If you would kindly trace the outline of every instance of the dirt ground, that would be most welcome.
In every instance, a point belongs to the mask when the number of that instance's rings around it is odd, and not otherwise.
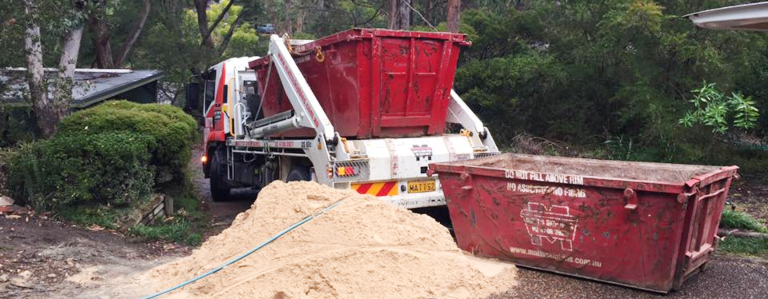
[[[745,298],[768,298],[768,265],[764,261],[718,255],[708,266],[707,270],[694,276],[684,284],[682,290],[665,295],[636,290],[618,286],[538,271],[520,268],[518,274],[518,280],[519,286],[506,294],[490,297],[495,299],[528,298],[573,299],[605,298],[648,299],[654,298],[695,299],[701,298],[722,299]]]
[[[735,206],[736,210],[743,211],[768,224],[768,177],[764,176],[751,176],[745,175],[741,179],[733,181],[729,196],[729,203]]]
[[[58,222],[41,215],[25,215],[17,219],[0,214],[0,298],[137,298],[146,294],[147,290],[130,286],[130,275],[141,273],[155,266],[189,254],[191,249],[187,247],[164,243],[137,243],[115,232],[85,229]],[[495,295],[490,298],[740,298],[766,298],[765,292],[768,288],[768,261],[718,255],[705,272],[696,275],[684,286],[683,290],[665,296],[596,282],[532,270],[519,269],[519,287],[506,293]],[[228,226],[237,214],[250,206],[257,193],[252,190],[239,190],[233,193],[233,200],[225,202],[211,202],[208,181],[202,177],[202,171],[196,167],[195,180],[203,205],[210,216],[210,229],[205,233],[206,237],[219,232]],[[768,180],[746,178],[734,184],[732,201],[737,207],[763,219],[768,218],[768,211],[755,208],[768,205]],[[442,218],[440,210],[427,211]],[[194,166],[200,153],[196,152],[193,157]]]
[[[207,213],[209,217],[209,225],[210,229],[205,232],[205,238],[219,233],[228,227],[239,213],[249,209],[258,194],[258,191],[246,188],[238,189],[233,189],[230,195],[230,200],[222,202],[213,202],[211,199],[210,184],[209,179],[205,178],[201,165],[198,159],[202,154],[202,149],[196,149],[193,152],[190,168],[194,170],[192,173],[194,182],[200,197],[203,208]]]
[[[112,282],[117,277],[123,277],[140,272],[175,258],[189,253],[189,249],[170,244],[150,243],[134,243],[114,232],[89,230],[54,221],[44,216],[24,216],[18,219],[8,218],[4,214],[0,218],[0,298],[110,298],[110,289],[114,290]]]

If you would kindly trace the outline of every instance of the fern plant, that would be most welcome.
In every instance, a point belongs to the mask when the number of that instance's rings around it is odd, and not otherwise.
[[[686,113],[678,122],[690,128],[698,123],[712,128],[713,132],[723,134],[727,132],[730,127],[734,127],[747,130],[755,127],[759,115],[759,111],[755,106],[755,104],[750,95],[746,97],[740,93],[734,92],[730,96],[726,96],[716,88],[715,83],[709,83],[705,82],[701,88],[691,91],[696,95],[689,101],[693,104],[694,109]]]

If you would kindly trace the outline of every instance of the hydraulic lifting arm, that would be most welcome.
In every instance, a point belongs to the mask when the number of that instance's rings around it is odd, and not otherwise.
[[[318,136],[322,135],[325,140],[330,140],[334,138],[335,130],[329,119],[299,69],[285,44],[285,39],[273,34],[270,38],[269,52],[270,58],[275,67],[285,92],[295,112],[295,116],[274,123],[253,129],[251,135],[255,137],[259,137],[284,131],[299,127],[311,128],[315,130]]]
[[[487,128],[483,124],[482,122],[470,108],[466,104],[452,88],[450,95],[450,99],[448,115],[446,121],[449,123],[456,123],[462,125],[467,130],[473,133],[473,137],[477,137],[488,149],[491,152],[498,152],[498,149],[493,138]]]

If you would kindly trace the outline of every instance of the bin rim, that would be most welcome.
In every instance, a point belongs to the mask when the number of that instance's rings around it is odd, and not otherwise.
[[[373,28],[354,28],[320,38],[308,43],[293,46],[294,51],[293,56],[303,56],[313,53],[319,47],[324,47],[336,43],[347,41],[370,39],[378,37],[421,38],[448,41],[458,44],[460,46],[471,46],[471,42],[467,40],[467,35],[460,33],[443,32],[411,31]],[[267,65],[269,61],[269,55],[249,62],[249,68],[253,69],[262,66]]]
[[[472,43],[466,40],[466,35],[461,33],[441,32],[411,31],[372,28],[355,28],[336,33],[332,35],[326,36],[305,44],[294,46],[295,52],[300,53],[313,51],[318,47],[323,47],[332,44],[345,41],[368,39],[376,37],[389,37],[412,38],[422,38],[449,41],[457,43],[461,46],[468,46]]]
[[[694,189],[701,188],[721,179],[737,175],[738,166],[709,166],[715,168],[711,171],[696,175],[684,181],[677,182],[629,179],[601,176],[579,175],[583,179],[583,183],[577,185],[584,186],[623,189],[630,188],[637,191],[645,191],[676,194],[688,192]],[[478,165],[466,165],[467,161],[479,162],[487,160],[491,161],[506,156],[529,157],[548,157],[573,160],[608,161],[596,159],[573,158],[508,153],[500,155],[492,156],[469,160],[451,162],[433,163],[429,165],[428,175],[444,173],[464,174],[504,178],[503,179],[532,181],[528,179],[518,179],[508,177],[509,171],[517,169]],[[529,173],[541,175],[552,175],[574,176],[573,174],[552,173],[524,170],[520,170]],[[650,165],[676,165],[695,166],[687,164],[674,164],[647,162],[634,162]],[[541,182],[554,184],[575,185],[552,182]]]

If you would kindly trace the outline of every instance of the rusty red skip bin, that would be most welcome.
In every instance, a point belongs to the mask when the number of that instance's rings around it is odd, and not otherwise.
[[[341,137],[360,138],[372,138],[438,135],[444,133],[450,95],[461,47],[471,45],[463,34],[440,32],[424,32],[375,29],[351,29],[307,43],[293,45],[292,55],[316,97]],[[248,63],[250,67],[256,70],[259,80],[259,94],[264,96],[263,113],[267,117],[292,109],[274,67],[269,71],[270,63],[269,56]],[[282,134],[287,137],[315,137],[314,131],[304,129]]]
[[[480,159],[430,165],[430,173],[439,175],[450,213],[459,247],[476,255],[508,260],[523,266],[664,293],[681,287],[682,283],[710,260],[717,244],[716,232],[731,182],[737,174],[737,166],[724,167],[612,161],[508,154]]]

